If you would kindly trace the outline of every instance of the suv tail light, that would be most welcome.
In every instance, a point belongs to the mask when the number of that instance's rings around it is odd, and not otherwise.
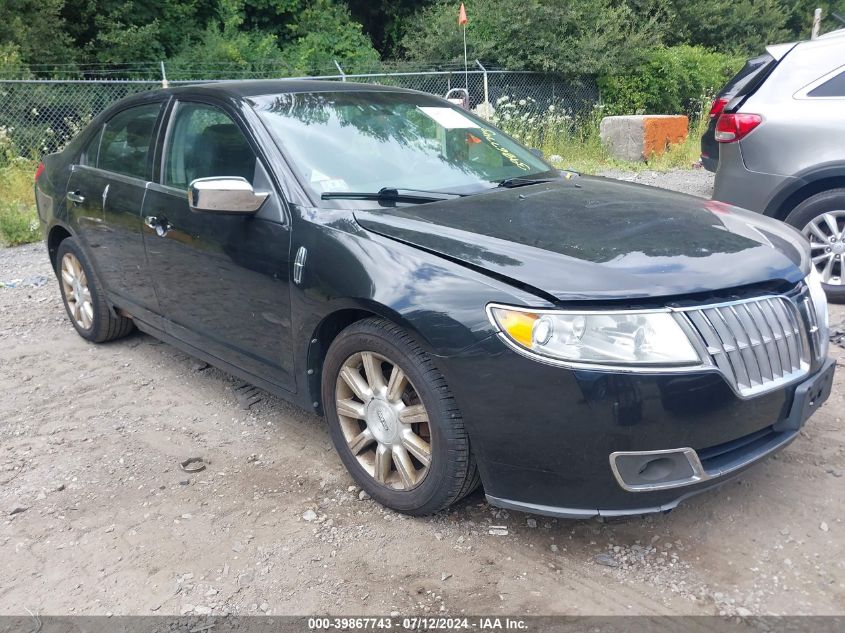
[[[718,98],[713,101],[709,113],[709,118],[713,119],[717,117],[721,114],[728,102],[728,98]]]
[[[724,113],[720,115],[716,125],[715,134],[715,140],[721,143],[729,143],[738,141],[746,136],[762,122],[762,116],[755,114],[733,113]]]
[[[39,162],[39,163],[36,170],[34,180],[37,182],[42,173],[43,173],[45,166],[43,162]]]

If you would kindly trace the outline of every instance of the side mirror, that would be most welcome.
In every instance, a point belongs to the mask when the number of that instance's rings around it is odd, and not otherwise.
[[[535,148],[530,148],[530,152],[535,156],[542,159],[544,156],[542,150]]]
[[[251,184],[245,179],[241,177],[211,177],[196,179],[190,183],[188,193],[190,210],[194,212],[202,212],[215,214],[248,215],[257,212],[264,202],[270,196],[269,192],[255,192]]]

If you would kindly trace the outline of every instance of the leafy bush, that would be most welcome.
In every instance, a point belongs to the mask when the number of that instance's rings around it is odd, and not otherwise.
[[[0,203],[0,245],[11,246],[29,243],[37,241],[41,238],[39,223],[34,209],[21,205]]]
[[[37,164],[33,161],[3,155],[0,147],[0,244],[7,246],[38,241],[41,237],[39,224],[35,210],[33,179]],[[0,145],[2,145],[2,136],[0,136]]]
[[[697,46],[680,45],[653,49],[647,52],[645,61],[638,67],[624,74],[608,75],[600,78],[599,83],[607,115],[626,114],[677,114],[684,113],[694,117],[701,109],[701,100],[717,92],[731,76],[737,72],[744,62],[743,58],[713,52]]]

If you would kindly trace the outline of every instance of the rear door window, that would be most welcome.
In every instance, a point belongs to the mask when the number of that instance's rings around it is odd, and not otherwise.
[[[96,130],[80,155],[80,164],[96,167],[102,131],[102,126]]]
[[[161,103],[133,107],[122,111],[109,120],[102,134],[97,162],[97,168],[145,180],[150,180],[151,149],[155,127],[161,108]]]

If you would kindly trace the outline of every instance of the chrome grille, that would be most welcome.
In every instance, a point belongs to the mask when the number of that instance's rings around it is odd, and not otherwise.
[[[684,313],[702,338],[712,362],[743,396],[756,395],[797,379],[809,372],[809,355],[804,323],[795,304],[785,297],[776,296],[685,310]]]

